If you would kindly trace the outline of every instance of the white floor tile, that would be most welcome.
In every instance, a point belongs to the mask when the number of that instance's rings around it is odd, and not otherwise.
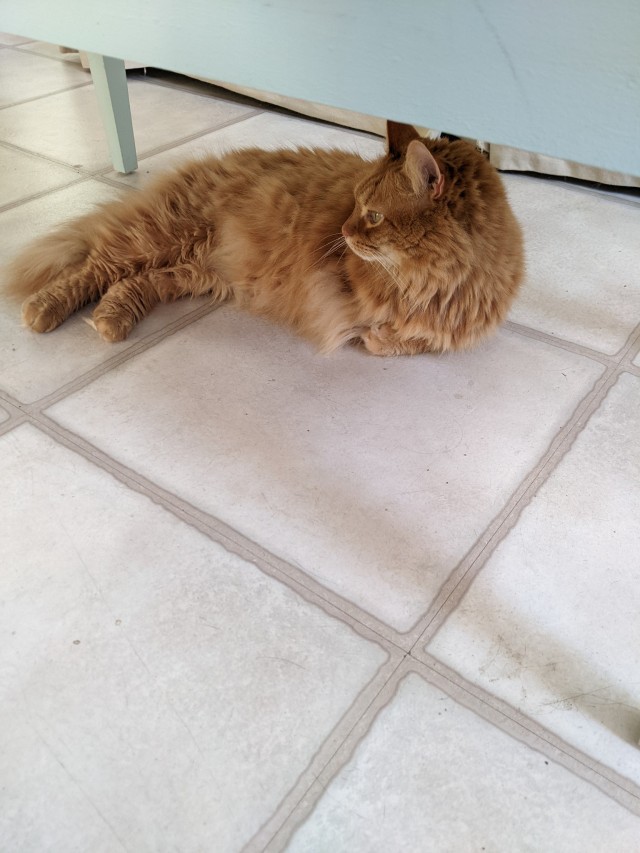
[[[96,170],[109,165],[110,161],[105,134],[99,115],[93,85],[85,87],[0,111],[0,138],[31,151],[74,165]],[[199,133],[250,112],[247,107],[213,98],[208,98],[150,83],[135,77],[129,77],[129,91],[136,144],[139,153],[176,141],[191,134]],[[65,71],[66,65],[54,63],[61,66]],[[76,73],[85,73],[70,68]]]
[[[298,831],[288,848],[289,853],[416,851],[510,851],[515,852],[552,850],[556,853],[601,853],[606,850],[636,850],[640,831],[640,820],[587,783],[505,734],[414,675],[403,681],[393,702],[382,711],[367,737],[360,743],[353,758],[329,786],[305,824]]]
[[[55,164],[31,155],[0,146],[0,172],[2,179],[0,186],[0,206],[11,204],[34,194],[59,187],[72,181],[78,177],[78,173],[68,167]]]
[[[619,351],[640,319],[640,207],[618,202],[599,195],[580,192],[560,184],[518,176],[504,176],[509,195],[524,230],[527,250],[527,278],[510,315],[511,320],[610,354]]]
[[[0,691],[0,782],[3,804],[0,817],[0,849],[23,851],[54,850],[237,851],[270,815],[359,692],[386,659],[385,652],[263,574],[27,424],[0,438],[1,516],[6,527],[0,541]]]
[[[108,176],[133,186],[139,186],[152,177],[191,158],[196,158],[208,155],[219,155],[234,149],[258,146],[263,149],[310,147],[338,148],[359,153],[364,157],[374,159],[384,153],[384,143],[378,139],[344,131],[335,127],[274,114],[265,113],[224,128],[166,151],[146,158],[140,162],[138,172],[128,175],[111,172]]]
[[[21,51],[3,50],[0,54],[0,76],[2,80],[2,86],[0,90],[0,107],[52,93],[79,84],[90,82],[90,77],[81,69],[65,63],[56,62],[40,56]]]
[[[127,341],[117,344],[108,344],[83,320],[91,314],[90,306],[72,317],[55,331],[44,335],[35,334],[22,326],[19,305],[7,300],[0,286],[0,386],[24,402],[31,402],[42,397],[125,349],[145,335],[158,329],[203,304],[205,300],[190,301],[186,300],[164,307],[135,329]],[[119,190],[94,181],[88,181],[53,193],[0,213],[0,268],[14,256],[31,240],[47,232],[62,221],[87,212],[96,204],[120,196]]]
[[[0,409],[0,422],[2,422],[8,419],[9,418],[9,414],[2,409]]]
[[[430,644],[427,650],[456,670],[528,714],[578,748],[640,784],[638,741],[640,734],[640,561],[638,551],[640,524],[640,378],[623,375],[566,456],[474,582],[467,595]]]
[[[306,344],[272,325],[224,307],[52,408],[49,413],[140,472],[230,524],[400,630],[408,630],[428,606],[445,579],[539,458],[603,369],[601,365],[565,351],[505,332],[473,353],[381,360],[349,347],[329,358],[316,355]]]

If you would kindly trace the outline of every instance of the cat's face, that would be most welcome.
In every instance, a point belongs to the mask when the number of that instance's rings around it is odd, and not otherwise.
[[[437,163],[426,147],[418,138],[409,142],[401,153],[392,153],[355,187],[355,206],[351,215],[342,227],[343,236],[351,250],[364,260],[378,262],[384,266],[403,267],[412,262],[419,262],[428,241],[430,226],[438,205],[437,201],[443,190],[443,180]]]

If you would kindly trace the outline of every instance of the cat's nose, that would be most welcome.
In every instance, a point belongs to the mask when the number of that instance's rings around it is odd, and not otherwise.
[[[348,225],[348,223],[344,223],[342,227],[342,234],[344,237],[348,237],[352,236],[354,232],[352,230]]]

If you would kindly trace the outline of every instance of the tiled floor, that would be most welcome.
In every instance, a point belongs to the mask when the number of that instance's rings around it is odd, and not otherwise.
[[[281,329],[200,300],[157,309],[124,344],[106,345],[79,315],[50,336],[35,336],[21,327],[16,307],[0,299],[0,851],[292,851],[308,853],[415,851],[640,851],[640,203],[573,186],[521,176],[504,177],[525,231],[529,250],[527,282],[504,330],[470,354],[377,360],[351,348],[325,359]],[[3,264],[30,239],[101,200],[132,191],[160,169],[188,155],[243,145],[339,145],[376,156],[380,140],[298,119],[184,81],[129,75],[141,169],[128,178],[112,172],[88,77],[75,60],[44,45],[0,36],[0,260]]]

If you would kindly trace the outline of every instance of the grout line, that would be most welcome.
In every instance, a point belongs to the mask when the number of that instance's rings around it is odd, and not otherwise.
[[[631,332],[625,344],[618,353],[619,364],[621,365],[634,358],[636,351],[640,349],[640,323]]]
[[[37,192],[1,206],[0,207],[0,214],[9,211],[29,202],[35,201],[59,190],[66,189],[81,183],[87,182],[91,179],[83,175],[79,175],[74,179],[56,186]]]
[[[397,666],[374,698],[364,710],[347,735],[326,764],[316,776],[314,781],[302,795],[288,815],[279,824],[277,819],[282,817],[282,809],[278,808],[272,817],[254,836],[241,853],[274,853],[284,850],[295,831],[309,816],[331,782],[350,761],[362,740],[367,736],[380,713],[390,704],[395,696],[400,683],[406,675],[407,663],[405,657]]]
[[[74,171],[77,177],[61,184],[32,194],[1,206],[0,213],[7,211],[43,197],[49,194],[92,179],[114,188],[139,191],[140,188],[111,175],[114,171],[112,163],[95,169],[88,169],[82,166],[74,166],[69,163],[1,139],[0,146],[38,160]],[[263,114],[264,110],[257,108],[250,110],[246,113],[171,142],[142,152],[138,152],[139,165],[149,158],[189,143],[200,138],[212,135],[224,129]],[[167,84],[163,84],[165,88],[177,88]]]
[[[638,367],[632,363],[640,351],[640,323],[636,328],[629,338],[620,362],[624,369],[630,369],[635,372],[638,368]]]
[[[513,321],[507,321],[502,324],[502,327],[512,332],[571,352],[599,362],[607,366],[615,366],[619,363],[617,356],[624,350],[626,343],[616,354],[612,355],[607,354],[569,340],[555,336],[538,329],[517,323]]]
[[[139,165],[144,161],[149,158],[189,143],[202,137],[214,134],[219,131],[239,123],[262,114],[261,110],[254,110],[236,117],[181,138],[179,140],[164,144],[138,153],[138,159]],[[108,167],[103,167],[98,171],[93,173],[94,177],[105,177],[114,171],[113,166],[109,165]],[[125,185],[123,181],[120,185]]]
[[[204,305],[156,332],[40,399],[25,403],[0,388],[0,402],[20,413],[19,422],[27,421],[70,449],[102,468],[129,487],[162,505],[173,514],[231,552],[256,565],[261,571],[282,581],[304,598],[331,610],[331,614],[351,624],[360,625],[368,638],[394,646],[403,651],[407,651],[402,642],[402,635],[356,605],[323,586],[302,570],[271,553],[219,519],[201,510],[114,459],[72,431],[59,424],[43,410],[85,387],[111,370],[217,309],[221,305],[214,303]],[[0,433],[7,426],[7,422],[0,425]]]
[[[30,420],[29,416],[24,410],[24,406],[15,398],[7,392],[0,389],[0,402],[4,410],[9,414],[9,418],[0,423],[0,437],[11,431],[15,428]]]
[[[102,165],[95,169],[89,169],[82,166],[77,166],[50,156],[23,147],[5,140],[0,140],[0,147],[4,147],[21,154],[75,171],[79,176],[76,180],[20,200],[0,207],[0,212],[9,209],[29,200],[63,188],[84,179],[92,178],[106,182],[113,186],[137,189],[123,181],[109,176],[114,171],[113,164]],[[208,127],[202,131],[194,133],[165,144],[138,153],[139,164],[148,158],[188,143],[195,140],[262,114],[258,109]]]
[[[28,420],[28,417],[24,414],[20,412],[14,412],[7,408],[6,409],[10,417],[1,422],[0,423],[0,436],[4,435]],[[6,405],[3,400],[3,404]]]
[[[103,164],[94,169],[73,165],[57,158],[46,155],[5,140],[0,140],[0,147],[5,147],[16,152],[36,158],[52,164],[72,169],[81,176],[87,178],[105,178],[112,186],[115,182],[119,187],[130,186],[125,182],[109,177],[110,173],[115,171],[111,163]],[[195,140],[262,114],[264,110],[246,108],[246,112],[240,115],[207,127],[203,130],[184,136],[172,141],[137,153],[139,163],[150,157],[181,146]],[[23,202],[19,201],[0,208],[0,212]],[[63,187],[56,187],[42,193],[51,192]],[[90,83],[81,85],[93,85]]]
[[[448,577],[426,613],[414,630],[417,635],[412,651],[418,644],[427,645],[461,601],[472,582],[501,542],[513,528],[526,508],[568,451],[619,376],[619,368],[610,365],[595,383],[591,391],[583,398],[566,424],[554,437],[547,451],[535,467],[521,482],[501,512],[488,527],[458,566]]]
[[[138,188],[122,182],[98,175],[88,175],[84,173],[79,173],[77,178],[53,187],[40,191],[6,204],[0,207],[0,214],[18,208],[23,205],[55,193],[83,183],[88,183],[92,181],[103,184],[121,191],[128,192],[133,190],[138,191]],[[69,221],[69,219],[64,219],[59,224]],[[74,167],[66,167],[71,169]]]
[[[0,111],[9,109],[42,100],[46,98],[92,85],[92,80],[90,79],[87,81],[48,92],[43,94],[0,106]]]
[[[253,564],[261,571],[285,584],[307,601],[320,607],[330,615],[348,624],[364,637],[388,648],[395,647],[400,651],[406,651],[395,642],[395,632],[383,623],[319,584],[312,584],[306,575],[219,519],[201,510],[109,456],[98,448],[43,413],[37,414],[26,407],[25,416],[30,423],[67,448],[80,455],[130,488],[162,506],[174,516],[202,533],[228,551]]]
[[[345,766],[349,764],[362,741],[366,738],[379,716],[393,701],[400,685],[410,670],[411,665],[405,657],[374,700],[363,713],[347,737],[287,818],[275,831],[270,839],[265,839],[262,829],[242,853],[257,853],[262,850],[266,853],[280,853],[285,850],[296,830],[308,819],[329,786]],[[257,848],[253,842],[259,839],[265,844],[262,848]],[[265,830],[272,825],[271,821],[264,826]]]
[[[92,177],[107,167],[102,167],[98,170],[89,170],[81,166],[77,166],[48,155],[29,149],[7,140],[0,140],[0,146],[5,147],[20,153],[46,162],[52,164],[65,167],[73,170],[85,177]]]
[[[24,409],[25,404],[23,403],[8,392],[0,388],[0,400],[3,405],[8,405],[12,409],[18,411],[22,413]]]
[[[512,723],[521,730],[521,736],[515,735],[527,745],[547,754],[546,748],[552,748],[554,755],[558,753],[565,759],[558,762],[577,775],[588,781],[635,813],[640,815],[640,786],[631,780],[575,747],[539,723],[535,719],[520,711],[503,700],[471,682],[427,652],[423,652],[417,660],[431,677],[432,673],[449,685],[448,693],[455,699],[454,692],[461,697],[457,701],[479,714],[492,723],[496,724],[493,714],[497,712],[509,728],[500,725],[501,730],[509,732]]]
[[[386,663],[360,693],[308,764],[305,770],[268,819],[242,848],[242,853],[261,853],[287,822],[291,815],[296,812],[301,802],[305,798],[337,754],[350,739],[353,732],[361,721],[378,702],[379,698],[401,665],[403,658],[396,653]]]
[[[124,181],[120,181],[115,178],[109,177],[105,174],[98,173],[92,176],[91,180],[122,191],[138,193],[141,188]],[[109,171],[114,171],[111,167]]]
[[[129,487],[151,498],[186,523],[194,527],[228,550],[253,563],[263,572],[281,580],[305,598],[312,596],[315,603],[322,601],[325,608],[330,607],[333,615],[339,614],[341,620],[360,625],[379,641],[390,643],[405,652],[410,649],[410,642],[398,631],[317,581],[302,569],[273,554],[229,525],[159,486],[111,457],[81,437],[59,424],[43,411],[74,393],[173,334],[217,309],[220,305],[212,304],[197,309],[74,379],[44,397],[25,404],[0,388],[0,400],[18,409],[23,415],[19,422],[29,421],[58,441],[105,470]],[[18,424],[0,423],[0,435]]]
[[[315,781],[286,819],[277,829],[273,818],[254,837],[243,853],[257,853],[262,850],[275,853],[285,850],[295,832],[310,816],[332,782],[351,761],[360,745],[369,734],[378,717],[396,698],[401,683],[411,674],[417,674],[431,685],[508,736],[543,755],[572,774],[580,778],[633,813],[640,815],[640,790],[626,779],[590,759],[506,704],[468,684],[465,680],[436,661],[428,662],[405,657],[318,776]],[[265,840],[266,828],[275,828],[272,838]],[[257,847],[256,841],[262,842],[264,847]]]
[[[631,358],[636,348],[640,349],[640,324],[631,334],[612,362],[589,392],[578,405],[570,419],[553,439],[546,453],[532,470],[521,482],[503,509],[485,530],[464,558],[450,574],[424,615],[406,636],[416,638],[411,647],[412,654],[418,644],[426,646],[462,600],[472,582],[501,542],[516,524],[524,510],[569,450],[591,416],[599,407],[610,389],[617,381],[623,368]]]
[[[58,402],[64,398],[82,389],[101,376],[140,353],[152,348],[155,344],[188,326],[220,307],[217,303],[207,302],[207,303],[148,335],[82,374],[66,383],[44,397],[30,403],[20,404],[26,413],[34,415],[41,409],[47,408]]]

